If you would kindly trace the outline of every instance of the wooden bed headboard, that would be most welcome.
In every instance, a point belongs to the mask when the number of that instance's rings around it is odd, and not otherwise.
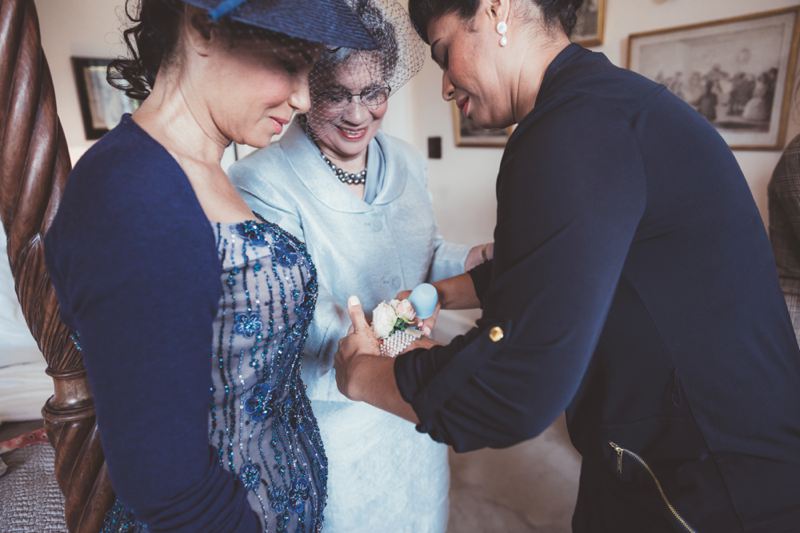
[[[26,322],[48,364],[47,372],[54,381],[54,394],[46,403],[42,411],[49,438],[56,451],[55,467],[57,480],[65,498],[65,517],[70,533],[95,533],[100,530],[105,513],[112,505],[114,497],[106,469],[95,420],[93,404],[80,355],[69,338],[70,333],[60,319],[55,293],[45,267],[42,237],[49,227],[58,208],[69,171],[71,167],[65,138],[57,114],[53,84],[41,44],[37,15],[33,0],[0,0],[0,218],[8,238],[7,249],[16,290]]]

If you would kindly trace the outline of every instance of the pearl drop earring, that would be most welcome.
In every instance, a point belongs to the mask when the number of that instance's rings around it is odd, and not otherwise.
[[[496,29],[497,33],[501,36],[499,43],[501,47],[504,47],[508,44],[508,40],[506,34],[508,29],[506,21],[501,21],[497,23]]]

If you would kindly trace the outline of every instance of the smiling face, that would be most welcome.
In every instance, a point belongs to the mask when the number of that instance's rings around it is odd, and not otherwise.
[[[509,85],[510,78],[507,74],[509,62],[514,59],[510,49],[498,46],[500,36],[496,31],[497,17],[481,7],[472,19],[464,20],[458,13],[447,13],[431,21],[427,27],[432,57],[442,70],[442,95],[445,100],[454,100],[463,114],[473,120],[478,126],[488,128],[502,128],[510,125],[514,122],[511,97],[515,89]]]
[[[291,119],[294,112],[305,113],[310,105],[308,77],[312,64],[318,52],[315,46],[295,42],[291,44],[261,40],[257,42],[237,42],[233,44],[219,38],[209,46],[208,61],[200,75],[202,79],[192,79],[193,84],[204,88],[203,95],[214,124],[227,138],[239,143],[260,147],[269,145],[273,136],[280,133]]]
[[[388,107],[389,87],[384,78],[384,68],[379,54],[372,52],[357,52],[351,54],[345,61],[337,65],[332,74],[325,79],[320,79],[313,83],[312,110],[307,114],[308,125],[317,143],[324,152],[340,160],[349,160],[363,155],[377,132]]]

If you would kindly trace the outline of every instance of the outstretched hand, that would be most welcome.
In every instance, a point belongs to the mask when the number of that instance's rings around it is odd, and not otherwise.
[[[379,341],[366,319],[358,297],[352,296],[348,300],[348,311],[352,324],[347,336],[343,337],[339,342],[339,347],[334,360],[337,385],[341,393],[353,400],[360,400],[357,383],[353,376],[359,360],[365,356],[380,356],[380,346]]]

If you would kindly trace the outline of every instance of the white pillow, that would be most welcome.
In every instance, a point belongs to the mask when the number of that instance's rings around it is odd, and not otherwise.
[[[51,378],[45,374],[46,364],[42,359],[40,362],[0,367],[0,418],[0,422],[34,420],[42,418],[41,410],[45,402],[53,393],[53,384]]]

